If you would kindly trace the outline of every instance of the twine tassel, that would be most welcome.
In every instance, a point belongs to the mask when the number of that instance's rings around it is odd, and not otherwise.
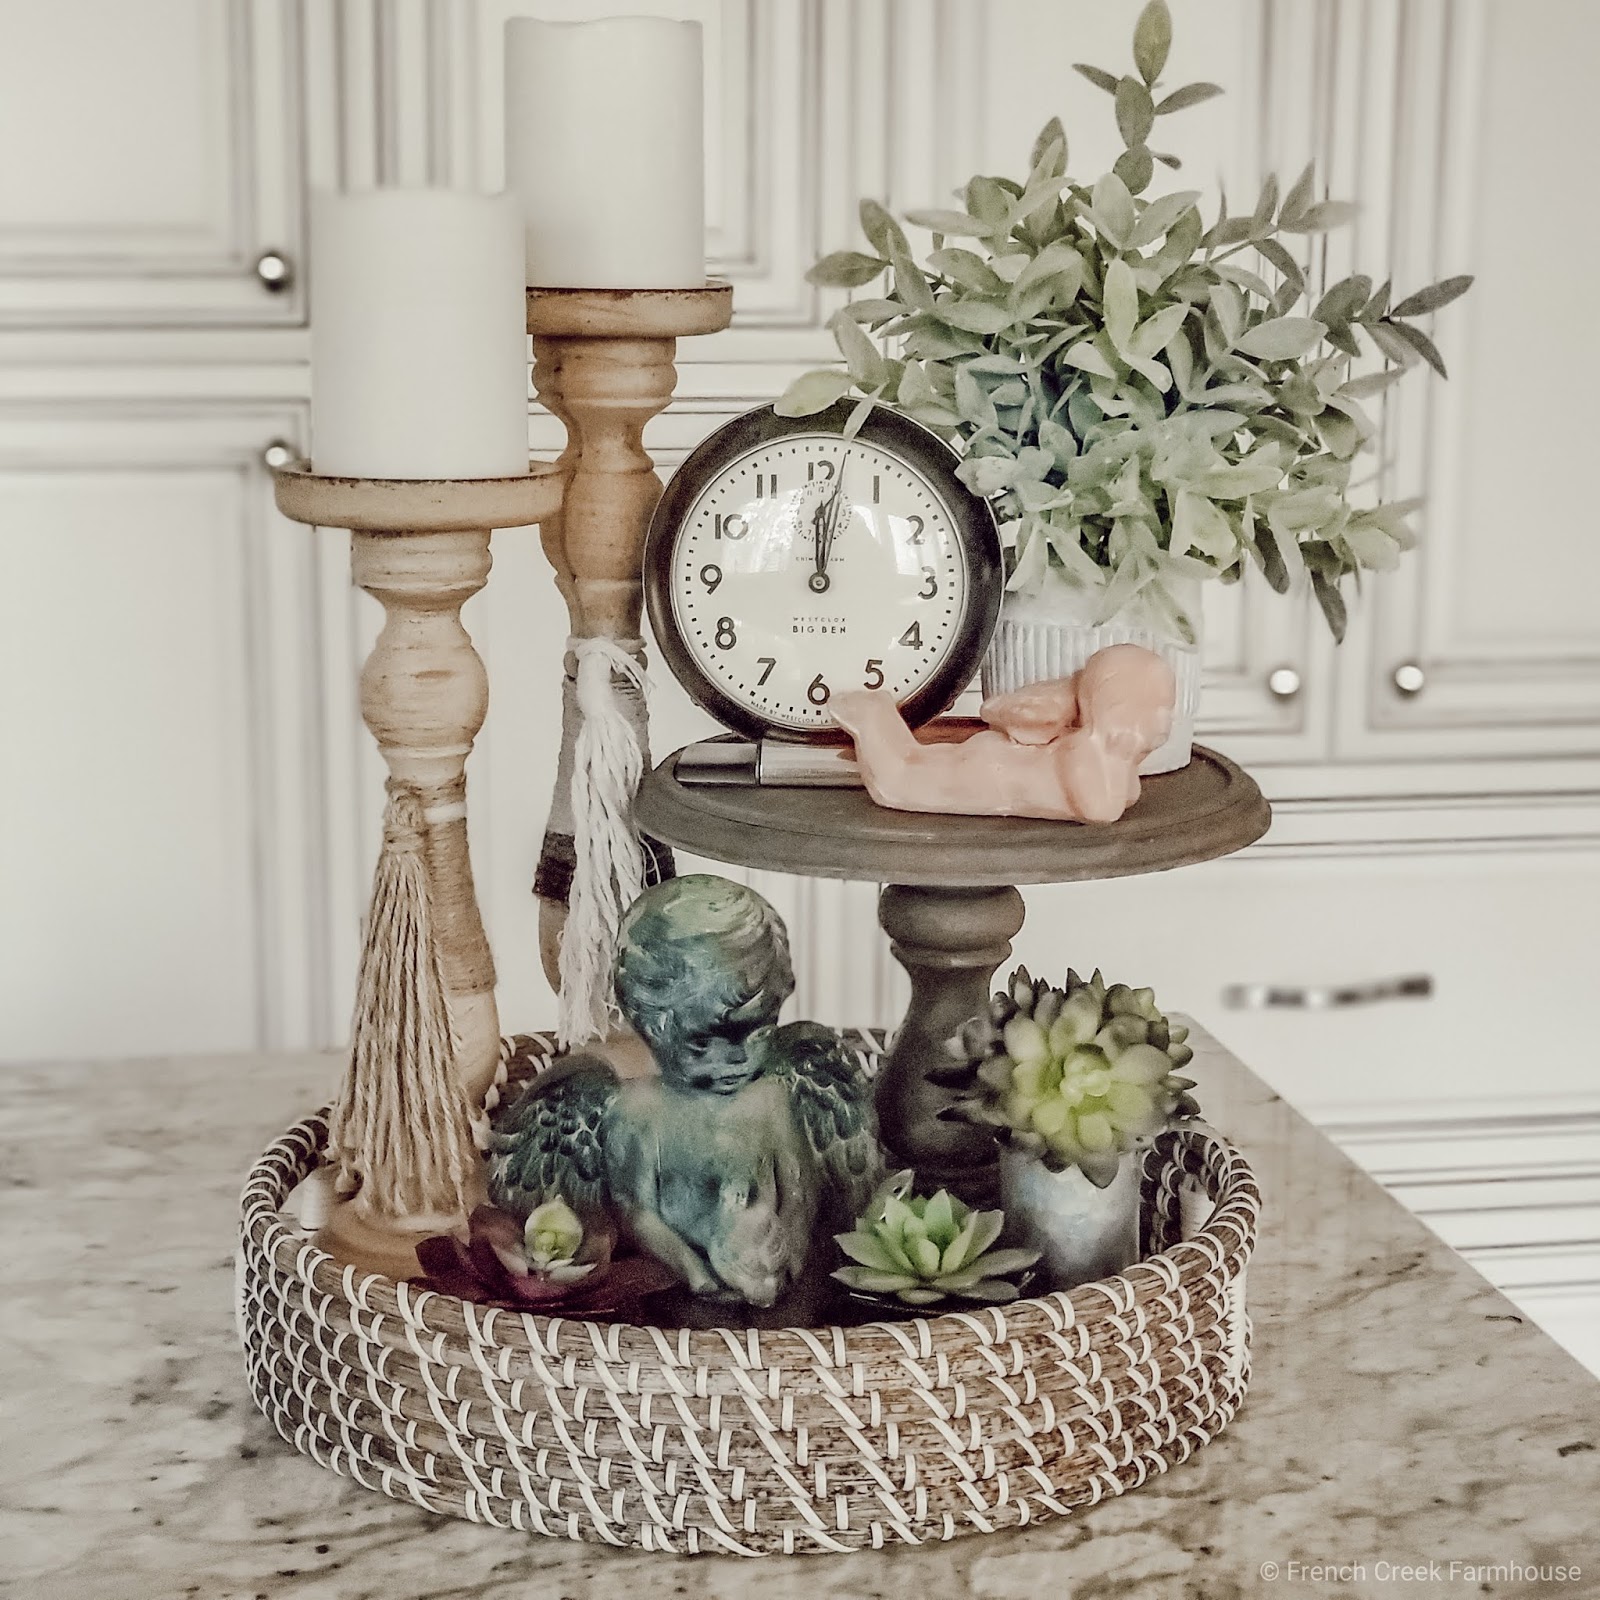
[[[613,639],[589,638],[573,640],[579,722],[570,791],[576,861],[567,919],[560,948],[559,1041],[566,1049],[607,1035],[618,1018],[612,991],[612,967],[622,914],[645,887],[646,858],[632,819],[633,802],[643,774],[644,759],[637,732],[621,700],[617,677],[643,695],[645,670],[637,655]]]
[[[475,1144],[469,1107],[455,1068],[455,1042],[433,924],[425,855],[426,831],[423,802],[416,789],[391,783],[381,852],[377,864],[360,965],[350,1059],[329,1123],[328,1152],[337,1169],[336,1186],[345,1195],[359,1188],[367,1210],[391,1218],[451,1216],[465,1209]]]

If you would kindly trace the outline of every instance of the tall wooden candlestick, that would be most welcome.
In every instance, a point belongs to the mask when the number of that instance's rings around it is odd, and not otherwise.
[[[276,499],[282,513],[302,523],[351,529],[353,581],[383,603],[386,619],[361,676],[361,709],[389,768],[391,793],[403,791],[419,806],[430,925],[454,1043],[451,1065],[469,1112],[477,1112],[496,1070],[499,1045],[494,966],[475,895],[468,850],[465,763],[488,706],[485,668],[460,620],[461,605],[484,585],[490,569],[490,529],[539,523],[558,509],[562,478],[553,468],[537,463],[531,473],[496,479],[445,481],[371,480],[322,476],[291,466],[276,473]],[[411,1173],[361,1174],[362,1186],[349,1206],[340,1207],[328,1228],[341,1253],[398,1277],[415,1273],[414,1239],[462,1219],[461,1185]],[[467,1171],[469,1187],[480,1182],[473,1150],[440,1151],[439,1170]],[[459,1120],[441,1137],[460,1142]]]
[[[648,523],[663,487],[642,444],[642,428],[673,398],[677,337],[717,332],[728,324],[732,310],[732,286],[714,282],[698,289],[654,290],[529,289],[527,304],[535,357],[534,382],[539,399],[567,427],[568,445],[557,466],[566,487],[559,514],[542,522],[542,539],[568,610],[570,631],[579,654],[588,640],[607,640],[636,660],[641,659],[642,550]],[[561,946],[576,865],[571,797],[574,758],[584,719],[574,687],[575,659],[569,653],[563,708],[563,741],[551,817],[534,887],[540,899],[541,957],[552,988],[561,989]],[[632,724],[648,771],[645,707],[634,685],[613,676],[619,708]],[[584,1030],[564,1009],[564,1030],[574,1042]]]

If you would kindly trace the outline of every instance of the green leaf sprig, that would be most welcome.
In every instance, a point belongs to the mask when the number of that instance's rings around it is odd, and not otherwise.
[[[1039,133],[1024,180],[976,175],[959,192],[960,208],[910,211],[904,222],[931,232],[931,245],[919,262],[901,223],[870,198],[859,205],[868,250],[829,254],[807,274],[815,285],[875,292],[853,299],[830,322],[844,365],[801,374],[778,403],[781,415],[805,416],[857,395],[853,425],[875,404],[890,404],[960,445],[964,482],[993,501],[1007,536],[1010,589],[1035,594],[1058,582],[1094,593],[1102,620],[1141,597],[1176,637],[1193,640],[1193,625],[1169,589],[1171,579],[1214,577],[1235,582],[1249,564],[1280,594],[1309,582],[1336,639],[1346,632],[1345,578],[1391,568],[1413,541],[1410,501],[1358,505],[1352,494],[1354,462],[1378,432],[1365,403],[1419,362],[1445,376],[1443,357],[1416,321],[1451,303],[1473,280],[1452,276],[1391,304],[1391,285],[1357,274],[1333,284],[1311,306],[1303,268],[1286,241],[1347,223],[1355,208],[1320,195],[1310,166],[1284,194],[1269,176],[1250,214],[1202,220],[1197,190],[1145,198],[1157,165],[1178,169],[1179,159],[1148,144],[1162,119],[1223,92],[1210,82],[1160,88],[1172,40],[1166,0],[1149,0],[1134,29],[1132,74],[1079,64],[1075,70],[1110,95],[1125,148],[1112,170],[1088,186],[1069,177],[1066,134],[1056,118]],[[1383,368],[1353,376],[1350,362],[1375,352]]]

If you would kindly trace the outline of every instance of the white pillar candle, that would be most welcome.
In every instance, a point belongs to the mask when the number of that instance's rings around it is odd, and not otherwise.
[[[324,474],[397,479],[468,479],[526,473],[529,461],[526,320],[520,211],[512,195],[397,188],[314,195],[311,240],[312,467]]]
[[[538,287],[627,288],[694,288],[704,284],[704,174],[701,39],[700,24],[653,17],[615,17],[577,24],[512,18],[505,27],[507,183],[522,203],[526,227],[526,283]]]

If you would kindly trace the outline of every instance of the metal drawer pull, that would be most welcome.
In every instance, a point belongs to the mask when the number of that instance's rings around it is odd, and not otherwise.
[[[1396,666],[1392,675],[1392,681],[1397,693],[1410,698],[1420,694],[1426,686],[1426,675],[1421,665],[1413,661],[1407,661]]]
[[[254,265],[254,272],[262,286],[272,293],[282,293],[292,286],[294,273],[290,259],[278,251],[269,250],[260,255]]]
[[[1301,687],[1301,678],[1298,670],[1288,666],[1280,666],[1272,671],[1267,677],[1267,688],[1275,697],[1285,700],[1295,698]]]
[[[1429,974],[1413,974],[1363,983],[1343,985],[1284,986],[1265,984],[1235,984],[1224,986],[1222,1000],[1225,1008],[1241,1010],[1288,1009],[1321,1010],[1352,1007],[1399,999],[1425,999],[1434,993],[1434,981]]]

